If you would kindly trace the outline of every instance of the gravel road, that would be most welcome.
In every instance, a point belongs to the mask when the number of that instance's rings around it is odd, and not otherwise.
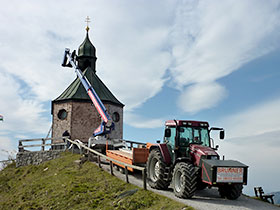
[[[173,192],[171,188],[167,191],[157,190],[151,188],[147,186],[148,190],[152,191],[170,198],[177,201],[193,207],[198,210],[280,210],[280,208],[274,205],[253,199],[246,196],[241,196],[236,200],[229,200],[221,198],[219,195],[217,188],[207,189],[196,192],[195,196],[191,199],[181,199],[176,197]],[[140,172],[138,174],[137,172],[133,174],[129,172],[129,182],[140,187],[143,187],[142,176]],[[125,175],[114,169],[114,175],[122,180],[126,181]],[[102,164],[102,168],[106,171],[110,173],[110,167],[108,163],[109,162],[101,161],[105,164]]]

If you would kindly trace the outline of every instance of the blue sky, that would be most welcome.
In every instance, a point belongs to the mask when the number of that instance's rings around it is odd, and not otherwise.
[[[237,159],[250,166],[249,184],[244,193],[252,193],[253,186],[260,185],[267,191],[280,191],[279,179],[280,169],[275,168],[280,158],[280,117],[280,73],[279,69],[280,59],[280,0],[253,0],[197,1],[193,0],[179,1],[169,0],[157,1],[61,1],[9,0],[0,9],[0,89],[0,114],[4,116],[4,122],[0,122],[0,159],[6,159],[6,153],[2,150],[11,151],[17,149],[17,139],[28,138],[45,137],[51,125],[50,103],[76,78],[74,72],[60,66],[65,46],[76,50],[85,37],[85,16],[91,16],[90,37],[97,50],[97,73],[117,98],[125,104],[124,138],[142,141],[154,141],[162,138],[164,121],[168,119],[185,119],[206,120],[213,126],[225,127],[226,133],[226,141],[215,140],[220,146],[220,154],[230,158]]]

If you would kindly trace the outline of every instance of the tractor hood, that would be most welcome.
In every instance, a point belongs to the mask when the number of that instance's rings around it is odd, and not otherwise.
[[[190,153],[192,157],[194,160],[195,165],[199,166],[200,160],[203,156],[204,159],[219,159],[219,155],[212,148],[200,145],[195,144],[191,144],[190,147]]]

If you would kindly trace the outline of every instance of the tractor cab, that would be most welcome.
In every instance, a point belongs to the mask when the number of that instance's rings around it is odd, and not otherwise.
[[[198,121],[173,120],[170,120],[165,122],[165,128],[164,143],[166,143],[170,154],[174,154],[171,158],[174,162],[177,158],[182,157],[190,157],[191,149],[198,147],[190,145],[200,145],[199,149],[200,148],[209,148],[213,147],[213,142],[211,146],[210,130],[221,130],[220,137],[223,140],[224,133],[223,129],[219,128],[213,128],[209,129],[209,125],[208,122]]]

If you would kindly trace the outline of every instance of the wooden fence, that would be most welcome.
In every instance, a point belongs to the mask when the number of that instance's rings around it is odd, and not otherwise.
[[[38,147],[42,148],[41,149],[41,151],[45,151],[45,147],[52,147],[52,150],[65,150],[66,148],[67,143],[66,142],[67,137],[62,137],[58,138],[45,138],[31,139],[19,140],[19,144],[18,148],[19,152],[27,151],[29,150],[25,150],[25,148]],[[31,145],[31,144],[23,144],[27,142],[42,142],[40,143],[36,143]],[[56,140],[59,141],[60,139],[60,143],[51,143],[53,142],[47,143],[50,141],[54,141],[52,140]]]
[[[71,144],[72,144],[72,153],[74,149],[74,145],[76,145],[80,150],[80,154],[82,154],[84,150],[85,150],[94,154],[97,156],[98,165],[101,169],[101,157],[105,158],[106,161],[109,161],[110,165],[110,169],[111,175],[114,175],[113,170],[113,162],[119,163],[125,167],[125,170],[126,182],[129,183],[128,174],[128,167],[138,170],[142,171],[143,188],[146,190],[147,188],[146,180],[147,178],[147,172],[145,167],[142,167],[125,163],[119,161],[111,158],[84,145],[82,142],[78,141],[74,141],[70,139],[67,137],[62,137],[58,138],[49,138],[31,139],[19,140],[19,144],[18,148],[20,153],[24,151],[28,152],[32,152],[24,149],[26,148],[35,147],[40,147],[41,151],[45,151],[45,147],[49,147],[48,146],[52,147],[51,150],[66,150],[67,148],[67,141]],[[142,143],[131,141],[119,140],[125,144],[129,143],[129,148],[132,148],[134,143],[135,144],[141,145]],[[54,140],[60,140],[61,143],[47,143],[47,141],[52,141]],[[32,144],[27,144],[23,145],[24,143],[29,142],[38,142],[38,141],[42,143]]]
[[[147,172],[145,167],[142,167],[125,163],[119,161],[111,158],[88,147],[78,141],[73,141],[70,139],[66,138],[66,140],[70,142],[71,144],[75,144],[80,150],[80,152],[81,154],[83,149],[95,154],[96,155],[97,155],[98,166],[101,168],[101,157],[106,158],[104,159],[110,162],[110,169],[111,175],[114,175],[113,170],[113,162],[119,163],[125,167],[125,170],[126,182],[129,183],[128,174],[128,167],[138,170],[142,171],[142,175],[143,187],[146,191],[147,189],[147,185],[146,181],[147,177]],[[130,141],[129,141],[131,148],[132,146],[132,144],[141,144],[141,143]],[[74,148],[72,145],[72,153]]]

